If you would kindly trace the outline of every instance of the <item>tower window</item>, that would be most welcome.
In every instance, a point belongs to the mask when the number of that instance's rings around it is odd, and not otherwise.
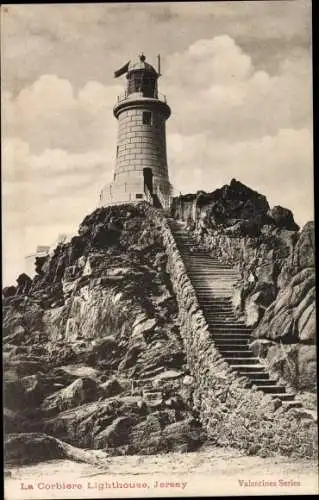
[[[116,158],[118,158],[119,151],[119,147],[117,144],[116,153]]]
[[[141,193],[137,193],[136,195],[136,199],[143,199],[143,194]]]
[[[148,111],[144,111],[143,114],[143,124],[146,125],[151,125],[152,119],[152,113]]]

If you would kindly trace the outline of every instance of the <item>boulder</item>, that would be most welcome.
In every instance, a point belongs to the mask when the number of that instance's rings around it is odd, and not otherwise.
[[[313,268],[305,268],[295,275],[286,286],[281,289],[273,303],[269,306],[257,328],[253,333],[254,338],[266,338],[272,340],[281,339],[286,342],[291,341],[301,341],[314,342],[316,333],[315,322],[315,273]]]
[[[119,370],[124,370],[133,367],[136,363],[141,353],[141,347],[138,345],[130,347],[124,356],[123,360],[120,362],[119,366]]]
[[[3,337],[7,337],[8,335],[15,334],[19,328],[19,333],[20,332],[25,330],[23,326],[23,315],[19,309],[13,305],[8,306],[3,308],[3,326],[2,324],[3,332]]]
[[[183,448],[182,452],[189,452],[196,451],[203,442],[204,439],[204,435],[202,430],[198,424],[192,421],[187,420],[183,420],[166,426],[163,431],[162,436],[168,450],[176,450],[181,447]]]
[[[4,398],[7,406],[12,409],[17,410],[23,410],[33,408],[38,408],[45,397],[55,391],[60,381],[54,377],[38,373],[37,374],[29,375],[4,384]]]
[[[92,378],[82,378],[81,379],[77,379],[67,387],[62,389],[47,397],[41,405],[41,410],[48,414],[56,413],[79,406],[85,403],[97,400],[103,393],[103,391]]]
[[[279,206],[275,206],[270,210],[269,210],[267,215],[269,215],[273,220],[277,227],[286,229],[292,231],[297,231],[299,230],[299,226],[295,223],[293,215],[291,211],[278,205]]]
[[[316,382],[317,378],[316,369],[317,365],[316,356],[316,346],[296,344],[294,345],[287,345],[274,343],[269,346],[267,354],[265,358],[269,366],[269,370],[277,377],[281,377],[292,387],[296,390],[313,392],[316,391]]]
[[[8,408],[4,408],[3,414],[3,418],[4,430],[5,434],[14,433],[18,433],[27,432],[30,428],[30,422],[25,418],[13,411]]]
[[[135,422],[142,420],[145,411],[139,404],[142,398],[138,397],[115,397],[84,404],[59,413],[45,420],[43,426],[43,430],[47,433],[55,436],[76,446],[88,448],[94,448],[94,438],[101,432],[114,422],[119,417],[126,417],[131,419]]]
[[[12,285],[13,286],[8,286],[3,288],[2,293],[3,298],[6,298],[11,297],[16,295],[17,291],[16,287]]]
[[[65,458],[65,452],[61,443],[54,438],[45,434],[37,433],[21,433],[17,434],[7,434],[5,437],[5,463],[8,465],[24,465],[34,463],[42,462],[46,460],[60,459]]]
[[[30,289],[32,284],[32,280],[27,274],[23,273],[19,275],[17,279],[17,294],[27,295]]]
[[[309,267],[314,267],[315,263],[315,231],[314,222],[311,221],[304,225],[294,251],[293,258],[293,265],[296,271]]]
[[[10,360],[4,364],[5,365],[4,369],[5,373],[14,372],[18,378],[39,373],[43,374],[47,371],[48,367],[46,360],[42,359],[37,360],[31,359],[25,359],[27,360],[19,359]]]
[[[123,390],[120,384],[116,379],[112,379],[107,381],[100,386],[103,392],[104,397],[109,397],[114,396],[118,394],[123,391]]]
[[[129,438],[130,429],[134,422],[132,419],[124,416],[117,418],[105,429],[95,436],[94,441],[94,448],[99,449],[103,448],[116,447],[122,446],[128,442]]]
[[[269,350],[271,346],[275,345],[275,343],[269,340],[263,339],[255,339],[257,340],[253,340],[250,344],[250,348],[254,354],[256,356],[260,358],[266,358]]]
[[[138,323],[134,326],[132,334],[133,336],[137,336],[141,334],[145,335],[155,328],[157,322],[155,318],[151,318]]]

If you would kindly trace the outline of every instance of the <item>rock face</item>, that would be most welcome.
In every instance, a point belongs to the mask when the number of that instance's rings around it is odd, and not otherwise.
[[[280,206],[274,206],[268,213],[269,217],[273,220],[277,227],[285,229],[294,231],[298,231],[299,227],[295,222],[293,216],[292,212],[289,210]]]
[[[30,283],[28,276],[20,275],[17,288],[10,287],[4,290],[4,353],[5,375],[4,394],[8,432],[41,432],[81,447],[102,448],[113,454],[144,452],[145,444],[134,438],[153,413],[171,411],[163,426],[188,421],[192,416],[191,394],[184,391],[181,376],[188,373],[184,349],[177,321],[177,306],[166,267],[167,258],[162,243],[160,232],[152,220],[146,217],[145,205],[101,208],[86,217],[69,243],[59,244],[51,257],[37,262],[37,274]],[[172,379],[163,376],[174,368],[180,378]],[[179,408],[172,410],[170,400],[180,398]],[[156,449],[159,453],[167,448],[159,444]],[[178,442],[180,433],[176,431],[175,435]]]
[[[104,450],[109,455],[162,453],[171,450],[194,451],[207,437],[216,444],[234,446],[248,453],[272,454],[276,452],[309,456],[315,453],[315,430],[312,422],[302,420],[296,433],[294,420],[259,391],[247,390],[243,382],[233,375],[215,347],[164,215],[146,203],[98,209],[84,219],[76,236],[68,243],[60,243],[50,257],[37,262],[37,273],[31,283],[24,277],[21,284],[3,292],[4,384],[5,416],[9,432],[22,434],[12,438],[12,443],[29,443],[40,434],[40,443],[46,443],[46,437],[84,448]],[[290,212],[283,209],[271,211],[265,198],[235,180],[231,184],[209,195],[202,193],[187,198],[185,211],[181,199],[174,206],[175,215],[187,216],[187,225],[203,248],[208,248],[221,259],[238,264],[242,277],[234,297],[236,311],[257,327],[254,337],[255,348],[279,375],[287,380],[289,371],[287,359],[292,359],[295,367],[290,383],[300,389],[313,387],[313,261],[310,256],[314,241],[312,224],[308,224],[300,234],[294,229]],[[278,350],[284,340],[286,352]],[[54,453],[60,448],[51,442]],[[293,322],[288,311],[294,310]]]
[[[231,446],[241,449],[247,454],[258,454],[262,456],[268,456],[279,452],[286,455],[311,456],[317,452],[317,428],[315,420],[310,418],[308,413],[304,419],[300,414],[294,414],[278,399],[274,399],[268,394],[258,390],[258,386],[249,389],[246,377],[238,377],[231,368],[217,348],[203,312],[200,308],[194,288],[187,274],[184,262],[166,219],[150,208],[149,210],[162,226],[163,239],[168,257],[168,265],[179,308],[180,330],[184,343],[189,367],[193,377],[193,398],[194,404],[210,442],[224,446]]]
[[[260,323],[254,333],[254,337],[259,338],[265,338],[271,340],[280,340],[285,343],[295,343],[299,342],[314,343],[316,338],[315,283],[315,275],[314,268],[305,268],[294,275],[292,279],[278,293],[275,299],[267,309]]]
[[[5,458],[7,464],[16,465],[21,465],[25,463],[36,463],[47,458],[47,460],[54,459],[61,459],[67,457],[60,443],[52,437],[41,434],[28,434],[20,433],[18,434],[11,434],[6,436],[5,449]]]
[[[314,222],[308,222],[300,232],[291,211],[278,205],[270,209],[266,198],[234,180],[229,185],[210,193],[199,193],[175,199],[173,206],[175,217],[183,219],[202,247],[211,251],[213,255],[228,263],[234,264],[241,273],[241,279],[237,284],[233,298],[233,306],[238,315],[244,318],[247,325],[255,327],[253,337],[267,343],[254,341],[254,350],[263,350],[263,356],[271,369],[279,376],[297,390],[315,390],[315,381],[313,363],[315,359],[316,323],[315,298],[315,274],[314,261],[315,249]]]

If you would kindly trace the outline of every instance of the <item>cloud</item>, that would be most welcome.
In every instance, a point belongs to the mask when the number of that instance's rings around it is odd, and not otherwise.
[[[172,106],[173,115],[170,126],[174,130],[185,135],[214,130],[215,138],[225,138],[232,140],[255,138],[268,134],[275,135],[282,128],[301,128],[311,126],[312,107],[311,83],[311,59],[309,54],[305,57],[303,51],[297,51],[280,63],[278,74],[272,76],[267,72],[255,68],[250,57],[242,50],[229,35],[221,35],[211,39],[199,40],[184,51],[175,53],[168,59],[165,78],[162,88]]]
[[[90,81],[76,93],[70,82],[55,75],[42,75],[39,79],[24,89],[14,98],[11,93],[6,94],[3,106],[6,135],[20,138],[29,143],[31,149],[40,153],[44,148],[55,149],[63,149],[82,153],[88,150],[103,147],[109,143],[111,136],[114,143],[116,131],[115,119],[112,113],[112,109],[118,94],[122,93],[123,89],[120,85],[106,86],[94,81]]]
[[[113,153],[107,148],[80,154],[73,154],[63,150],[56,150],[46,149],[40,154],[32,154],[28,143],[18,138],[9,138],[3,141],[3,170],[2,174],[3,188],[3,199],[2,203],[4,232],[3,237],[4,271],[4,283],[13,282],[18,273],[24,269],[24,256],[33,252],[37,244],[52,244],[59,233],[63,232],[75,234],[78,226],[86,214],[92,212],[97,206],[99,192],[104,183],[109,182],[113,167]]]
[[[226,138],[230,140],[246,139],[276,133],[283,128],[300,128],[309,127],[311,122],[311,56],[305,57],[303,51],[296,51],[280,63],[278,74],[272,76],[267,72],[255,68],[249,55],[244,52],[229,35],[221,35],[210,39],[201,39],[190,45],[185,51],[173,53],[167,60],[165,66],[165,77],[160,83],[160,91],[165,93],[172,108],[172,116],[168,125],[171,132],[178,132],[184,135],[213,130],[217,138]],[[83,153],[88,150],[100,149],[107,145],[114,148],[116,137],[116,123],[112,110],[118,95],[123,92],[123,81],[111,86],[92,80],[76,91],[71,82],[56,75],[44,75],[25,88],[16,97],[6,92],[3,107],[6,135],[19,137],[29,143],[32,151],[40,152],[44,149],[63,149],[74,152]]]
[[[81,154],[73,154],[63,150],[46,149],[39,155],[31,154],[29,144],[18,138],[9,138],[4,140],[3,151],[3,184],[3,194],[5,198],[12,199],[12,209],[21,210],[21,203],[25,202],[28,207],[23,207],[24,211],[38,212],[43,217],[43,211],[39,212],[42,203],[45,210],[48,198],[60,200],[71,196],[76,196],[76,193],[98,183],[106,182],[111,176],[114,155],[108,148],[91,151]],[[22,195],[19,206],[14,205],[18,192]]]
[[[297,45],[309,50],[311,26],[311,7],[310,0],[293,1],[213,2],[196,2],[125,4],[61,4],[7,5],[1,26],[4,65],[3,78],[4,86],[15,94],[44,74],[55,74],[70,81],[74,87],[82,87],[89,78],[108,85],[112,82],[114,68],[144,49],[149,58],[160,52],[165,60],[173,50],[182,51],[202,37],[207,39],[227,33],[251,56],[260,69],[276,69],[278,60],[287,55]]]

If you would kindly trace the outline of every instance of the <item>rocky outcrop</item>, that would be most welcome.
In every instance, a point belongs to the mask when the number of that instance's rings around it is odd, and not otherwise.
[[[4,396],[7,414],[7,425],[11,432],[43,432],[77,446],[108,449],[108,453],[121,454],[125,448],[139,454],[142,444],[134,439],[134,429],[154,413],[172,410],[172,417],[166,424],[181,422],[192,417],[191,399],[180,379],[165,377],[173,368],[179,376],[187,373],[186,358],[177,320],[177,305],[166,266],[167,258],[162,244],[161,233],[151,219],[147,218],[145,205],[100,208],[84,219],[76,236],[68,243],[60,243],[49,258],[37,262],[37,273],[30,286],[19,289],[19,293],[4,292],[4,351],[5,373]],[[172,409],[174,398],[180,401],[177,408]],[[20,285],[29,281],[20,277]],[[159,445],[157,452],[166,450]],[[124,442],[116,436],[125,436]]]
[[[60,443],[52,437],[41,434],[29,434],[19,433],[17,434],[10,434],[6,436],[5,449],[5,455],[6,463],[12,465],[19,465],[27,463],[36,463],[45,460],[66,458],[64,450]]]
[[[262,320],[256,329],[253,335],[257,338],[265,338],[271,340],[280,340],[285,343],[295,343],[299,342],[310,343],[314,343],[316,336],[316,322],[315,299],[316,295],[315,284],[315,274],[313,268],[305,268],[296,274],[287,285],[280,290],[277,295],[275,300],[267,308]]]
[[[47,460],[62,459],[66,459],[78,462],[85,462],[97,466],[107,466],[107,459],[105,455],[101,453],[88,450],[82,450],[57,439],[42,433],[27,433],[21,432],[7,434],[5,438],[5,461],[7,465],[16,466],[35,464]]]
[[[280,380],[292,388],[293,390],[310,392],[316,394],[317,368],[317,354],[315,345],[305,345],[301,343],[289,344],[284,344],[280,342],[275,342],[263,339],[256,339],[251,344],[251,348],[256,355],[265,360],[270,373],[273,378]],[[316,404],[312,404],[312,408],[316,409]]]
[[[272,219],[267,216],[269,210],[269,206],[265,197],[249,188],[233,178],[230,184],[216,190],[211,193],[199,192],[195,195],[191,195],[181,196],[173,200],[172,211],[173,216],[180,219],[186,220],[194,214],[196,220],[200,218],[204,219],[207,227],[215,227],[220,225],[229,226],[237,224],[243,221],[256,221],[256,225],[262,221],[268,221]],[[195,208],[188,210],[186,218],[184,208],[184,199],[187,204],[192,203]]]
[[[280,206],[275,206],[267,212],[269,216],[274,222],[277,227],[293,231],[297,231],[299,230],[299,226],[295,223],[292,212],[288,209]]]
[[[282,358],[279,371],[284,380],[297,390],[315,390],[315,379],[310,380],[315,371],[304,362],[306,350],[311,367],[315,354],[314,346],[316,339],[315,280],[314,257],[315,253],[314,222],[308,222],[300,232],[290,210],[277,206],[270,209],[266,199],[254,191],[233,180],[229,185],[210,193],[199,193],[195,196],[178,197],[173,204],[175,216],[184,220],[189,230],[197,239],[199,245],[204,249],[211,251],[212,255],[227,263],[233,264],[240,272],[241,278],[237,283],[233,297],[233,305],[238,317],[244,318],[247,325],[256,328],[253,337],[268,340],[261,344],[263,351],[271,349],[264,358],[269,367],[279,366],[271,357],[276,352],[275,358]],[[292,356],[290,353],[300,351],[302,355],[294,356],[301,361],[294,361],[295,369],[291,371],[288,365]],[[194,206],[189,210],[190,199]],[[255,350],[260,343],[255,342]],[[186,218],[184,207],[188,210]]]
[[[160,453],[170,450],[191,451],[200,445],[207,435],[211,443],[234,446],[248,453],[258,453],[265,456],[276,452],[309,456],[315,453],[316,428],[313,420],[301,417],[296,431],[296,417],[259,391],[246,388],[246,382],[232,373],[214,345],[165,216],[148,204],[98,209],[84,219],[77,235],[68,243],[60,243],[49,258],[37,263],[37,273],[27,293],[5,295],[4,310],[5,403],[9,410],[7,419],[15,433],[20,418],[23,423],[22,432],[41,433],[84,448],[103,449],[107,454]],[[242,314],[250,298],[255,294],[258,322],[265,310],[277,296],[279,274],[285,284],[290,282],[293,262],[305,262],[305,250],[310,244],[309,234],[301,245],[298,233],[277,227],[269,211],[267,199],[234,181],[231,186],[210,198],[209,206],[214,222],[208,227],[204,214],[191,228],[200,245],[206,245],[222,259],[237,263],[242,275],[242,282],[238,290],[238,313]],[[292,251],[294,255],[285,271],[286,281],[282,270]],[[203,192],[200,198],[200,214],[206,202]],[[258,337],[257,341],[278,342]],[[236,212],[242,219],[234,219]],[[240,202],[235,198],[240,191]],[[229,234],[225,229],[233,227]]]
[[[150,216],[156,219],[161,227],[164,243],[168,257],[168,267],[178,302],[180,327],[189,367],[194,380],[193,401],[209,440],[220,445],[237,447],[246,452],[266,456],[279,452],[287,455],[312,456],[316,449],[316,422],[308,418],[298,420],[298,427],[292,409],[287,411],[268,396],[257,390],[247,388],[245,378],[239,378],[222,358],[212,339],[204,316],[199,306],[195,292],[186,272],[184,264],[166,219],[149,207]]]

